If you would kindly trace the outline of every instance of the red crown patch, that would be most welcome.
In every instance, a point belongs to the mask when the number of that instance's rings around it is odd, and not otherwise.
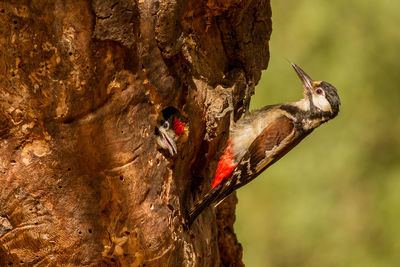
[[[183,133],[185,125],[186,124],[182,122],[176,117],[174,117],[173,126],[173,128],[175,132],[177,135],[181,135]]]

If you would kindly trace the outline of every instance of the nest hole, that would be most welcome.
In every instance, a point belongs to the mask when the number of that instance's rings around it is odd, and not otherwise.
[[[157,120],[157,125],[155,128],[155,133],[158,137],[161,134],[159,128],[161,129],[163,127],[167,128],[171,126],[170,123],[174,123],[172,121],[168,122],[167,121],[171,119],[173,117],[177,117],[181,119],[183,119],[183,117],[179,111],[174,107],[170,106],[168,106],[159,113]]]

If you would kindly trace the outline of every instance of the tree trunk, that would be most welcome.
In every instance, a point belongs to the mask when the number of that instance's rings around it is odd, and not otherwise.
[[[229,111],[222,117],[218,116],[228,105],[228,98],[232,94],[236,119],[241,116],[247,84],[256,85],[269,60],[268,44],[271,28],[269,0],[210,0],[206,1],[140,0],[55,0],[0,1],[0,265],[53,266],[198,266],[241,265],[241,249],[233,230],[236,197],[232,196],[215,211],[208,208],[188,230],[183,225],[187,210],[209,189],[216,163],[226,142],[229,125]],[[169,106],[176,107],[188,121],[188,138],[178,144],[178,155],[173,157],[156,145],[154,130],[159,112]]]

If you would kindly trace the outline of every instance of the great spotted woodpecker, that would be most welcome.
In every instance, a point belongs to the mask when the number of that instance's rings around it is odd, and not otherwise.
[[[296,102],[271,105],[252,112],[241,119],[232,127],[227,145],[223,154],[220,159],[210,191],[197,202],[189,213],[188,223],[190,226],[200,213],[212,203],[217,203],[217,205],[235,190],[250,182],[271,165],[281,158],[304,138],[320,125],[335,117],[339,111],[340,99],[335,87],[325,81],[314,81],[299,67],[292,63],[294,69],[302,82],[304,98]]]
[[[168,107],[161,112],[160,116],[157,121],[157,125],[155,129],[156,139],[158,145],[164,149],[168,149],[169,153],[173,156],[177,153],[177,146],[176,141],[183,135],[184,135],[186,124],[183,120],[180,114],[176,109],[172,107]]]

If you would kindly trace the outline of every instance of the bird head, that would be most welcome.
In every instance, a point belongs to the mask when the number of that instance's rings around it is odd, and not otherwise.
[[[176,142],[178,138],[182,135],[185,130],[186,125],[183,121],[179,113],[176,109],[172,107],[168,107],[162,111],[158,120],[157,121],[157,125],[155,129],[156,139],[159,146],[163,148],[168,150],[172,157],[177,153],[177,146]]]
[[[303,92],[305,99],[309,101],[309,105],[310,111],[312,116],[316,118],[321,118],[322,121],[326,121],[333,118],[337,115],[339,111],[339,107],[341,103],[338,94],[337,89],[332,85],[324,81],[313,81],[300,67],[295,64],[291,63],[292,66],[301,80],[303,85]]]

